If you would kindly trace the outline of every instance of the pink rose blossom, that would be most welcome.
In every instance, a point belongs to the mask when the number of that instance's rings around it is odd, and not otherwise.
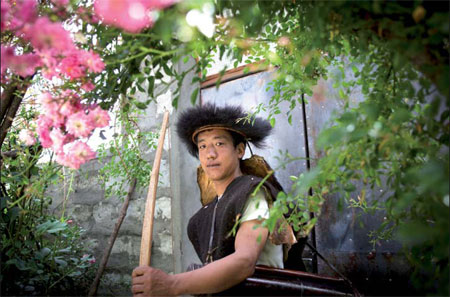
[[[49,134],[52,141],[52,147],[51,145],[52,150],[56,153],[59,153],[63,151],[63,147],[66,142],[66,137],[62,132],[60,129],[53,129]]]
[[[62,152],[56,155],[56,162],[61,165],[66,167],[70,167],[73,168],[72,164],[71,164],[68,156]]]
[[[14,0],[13,3],[18,3],[17,8],[18,8],[16,12],[16,18],[20,18],[23,22],[24,23],[33,23],[37,16],[37,8],[36,10],[37,1],[35,0],[24,0],[20,1]]]
[[[2,44],[1,49],[1,75],[3,75],[5,70],[9,69],[16,74],[20,76],[25,77],[29,76],[35,73],[37,67],[41,66],[41,61],[38,55],[31,53],[27,53],[19,56],[15,55],[15,49],[12,47],[4,47]]]
[[[1,16],[2,20],[2,29],[15,30],[25,27],[30,23],[34,22],[37,17],[36,0],[17,0],[11,1],[1,0],[2,12]]]
[[[76,79],[84,76],[85,74],[85,67],[80,63],[82,63],[80,59],[81,51],[73,50],[62,59],[60,65],[61,72],[65,74],[70,78],[72,79]]]
[[[70,218],[68,221],[67,219],[67,224],[72,224],[73,222],[72,218],[71,220]]]
[[[19,140],[25,144],[26,146],[30,146],[35,144],[36,143],[36,139],[33,132],[32,131],[28,129],[24,129],[19,132]]]
[[[95,127],[101,128],[102,127],[106,127],[108,124],[110,120],[110,117],[107,111],[102,109],[100,106],[98,106],[89,112],[89,116],[91,120]]]
[[[41,143],[44,148],[48,148],[52,146],[52,141],[49,134],[50,130],[52,126],[52,120],[41,114],[38,119],[37,122],[37,128],[36,130],[39,137]]]
[[[51,80],[53,77],[57,75],[57,73],[54,68],[45,68],[41,70],[41,72],[44,78]]]
[[[84,65],[86,65],[90,71],[91,72],[97,73],[102,72],[105,66],[103,62],[98,54],[91,50],[83,53],[82,56],[83,57]]]
[[[4,76],[3,75],[4,73],[7,68],[8,61],[14,57],[14,49],[11,47],[6,47],[2,45],[1,46],[1,56],[0,75]]]
[[[87,92],[88,92],[92,91],[95,87],[93,83],[89,81],[81,85],[81,88]]]
[[[146,7],[153,10],[156,9],[160,10],[168,7],[179,1],[173,0],[145,0],[143,1],[146,5]]]
[[[9,66],[12,71],[20,76],[25,77],[33,75],[36,71],[36,68],[41,66],[41,61],[39,56],[35,54],[31,53],[27,53],[20,56],[16,56],[15,58]]]
[[[2,32],[6,29],[7,23],[10,17],[10,5],[7,1],[3,0],[1,0],[0,7],[1,14],[0,17],[0,28]]]
[[[71,157],[75,158],[76,162],[82,164],[94,158],[95,158],[96,154],[86,143],[79,141],[78,140],[71,148],[69,154]]]
[[[44,67],[41,71],[44,77],[48,79],[52,79],[53,77],[57,75],[57,71],[58,61],[54,56],[55,55],[56,57],[56,53],[53,52],[55,51],[51,51],[45,50],[47,51],[36,51],[39,55],[41,58],[42,63]]]
[[[147,27],[153,26],[153,20],[149,19],[148,8],[145,2],[152,2],[154,1],[132,0],[118,0],[114,1],[106,0],[96,0],[94,4],[94,10],[95,12],[105,24],[114,25],[130,32],[138,32]]]
[[[59,154],[55,160],[60,164],[74,169],[78,169],[81,165],[94,158],[96,155],[88,145],[84,142],[78,141],[69,148],[69,152],[66,154]]]
[[[58,105],[56,101],[49,92],[44,92],[46,93],[42,93],[38,98],[38,101],[42,106],[45,112],[53,112],[58,110]]]
[[[44,110],[48,119],[52,120],[52,126],[55,127],[61,127],[64,125],[65,121],[65,117],[59,111],[60,107],[60,103],[56,101],[42,105],[44,106]]]
[[[80,100],[68,98],[70,99],[65,99],[65,100],[60,106],[59,112],[63,115],[65,116],[69,116],[82,110],[82,104],[78,101]]]
[[[76,113],[69,116],[68,117],[66,124],[66,128],[68,132],[72,134],[76,137],[85,137],[89,136],[94,127],[92,124],[90,117],[87,115],[82,111]]]
[[[42,51],[51,50],[55,50],[60,53],[66,52],[74,49],[75,47],[69,32],[64,29],[61,23],[54,23],[50,21],[47,17],[39,17],[33,25],[24,32],[26,37],[31,43],[35,49]]]

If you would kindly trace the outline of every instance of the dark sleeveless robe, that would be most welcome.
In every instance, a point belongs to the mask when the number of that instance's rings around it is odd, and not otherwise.
[[[237,222],[243,214],[245,204],[250,195],[262,179],[251,175],[243,175],[234,179],[228,186],[220,200],[216,197],[213,201],[202,208],[190,219],[188,226],[188,236],[198,256],[203,264],[220,259],[231,254],[235,251],[234,247],[235,235],[239,226]],[[272,199],[276,198],[278,191],[270,184],[266,182],[262,185],[271,193]],[[216,208],[213,236],[211,240],[211,230],[213,222],[214,208]],[[209,244],[212,239],[211,250],[211,257],[207,260]],[[232,231],[235,226],[235,232]]]

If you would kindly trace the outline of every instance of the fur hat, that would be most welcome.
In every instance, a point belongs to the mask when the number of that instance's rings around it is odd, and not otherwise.
[[[187,147],[190,154],[198,158],[198,149],[194,138],[201,132],[210,129],[225,129],[242,135],[246,141],[251,142],[254,146],[259,148],[263,147],[263,140],[271,133],[272,127],[268,121],[257,116],[252,122],[242,119],[248,115],[238,106],[228,106],[220,107],[210,104],[206,104],[190,108],[182,112],[179,117],[176,125],[177,133],[183,142]]]

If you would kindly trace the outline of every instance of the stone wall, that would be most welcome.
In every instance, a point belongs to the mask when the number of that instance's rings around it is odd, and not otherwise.
[[[86,231],[84,236],[86,245],[90,246],[98,264],[100,262],[110,236],[118,219],[125,197],[111,197],[107,199],[98,179],[98,171],[103,165],[96,159],[82,166],[80,170],[74,172],[72,186],[74,190],[66,200],[65,211],[65,216],[73,220],[73,223],[80,225]],[[129,204],[128,210],[113,248],[98,292],[99,295],[120,296],[130,296],[131,273],[134,267],[139,266],[139,259],[142,225],[148,188],[136,188]],[[170,186],[169,151],[168,136],[166,136],[164,149],[161,164],[155,212],[152,251],[152,266],[170,273],[175,272],[173,252],[173,229],[171,200],[172,202],[172,192]],[[151,104],[143,117],[138,121],[142,130],[158,132],[162,121],[162,110],[159,104]],[[51,188],[48,193],[54,199],[50,210],[55,213],[61,214],[64,208],[64,193],[67,189],[72,173],[67,173],[64,182],[57,186]],[[150,151],[143,157],[153,165],[155,151]]]
[[[199,192],[196,182],[196,168],[199,163],[197,159],[189,155],[177,136],[174,126],[178,113],[191,105],[190,96],[197,85],[190,84],[195,73],[188,73],[181,87],[178,109],[172,109],[172,97],[169,91],[150,104],[145,112],[139,116],[137,121],[141,130],[159,132],[162,121],[164,110],[170,110],[170,121],[164,144],[157,195],[153,234],[151,266],[161,269],[168,273],[184,272],[189,264],[198,261],[196,254],[187,237],[186,227],[189,219],[200,206]],[[97,159],[82,166],[75,174],[72,186],[74,191],[67,200],[65,210],[66,217],[70,218],[85,229],[85,243],[90,246],[98,264],[100,262],[110,235],[114,228],[125,197],[113,197],[106,199],[98,178],[98,170],[104,166]],[[131,199],[126,216],[112,250],[99,290],[98,295],[117,296],[130,296],[131,273],[134,267],[139,266],[139,259],[142,225],[148,188],[137,188]],[[51,211],[61,213],[63,209],[64,192],[68,185],[71,176],[66,176],[66,182],[50,189],[48,193],[53,199]],[[195,61],[191,60],[187,63],[179,62],[175,67],[179,69],[190,69]],[[155,151],[150,151],[143,157],[153,165]],[[148,95],[136,92],[137,99],[143,101],[148,99]]]

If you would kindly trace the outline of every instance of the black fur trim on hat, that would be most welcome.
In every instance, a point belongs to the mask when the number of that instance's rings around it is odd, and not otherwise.
[[[176,127],[177,133],[183,142],[187,147],[190,154],[198,158],[198,150],[197,146],[192,140],[192,136],[195,131],[200,128],[209,125],[218,125],[238,131],[246,136],[246,140],[259,148],[263,147],[263,140],[271,133],[272,127],[268,121],[257,116],[253,123],[244,120],[236,121],[247,116],[246,112],[243,112],[240,106],[228,106],[220,107],[210,104],[205,104],[190,108],[184,111],[179,115]]]

